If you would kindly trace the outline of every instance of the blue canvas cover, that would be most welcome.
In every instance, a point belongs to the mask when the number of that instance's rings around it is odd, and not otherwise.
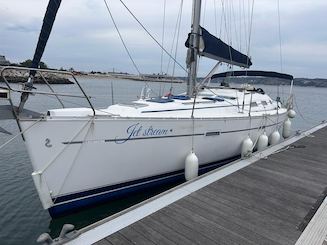
[[[220,39],[211,34],[204,28],[200,26],[201,30],[201,37],[199,54],[202,56],[223,62],[241,67],[249,68],[252,64],[251,59],[247,56],[236,50],[224,42]],[[187,40],[184,45],[189,48],[190,46],[189,42],[190,34]]]
[[[278,78],[280,79],[291,80],[289,81],[293,80],[293,76],[288,74],[275,72],[271,71],[267,71],[251,70],[245,70],[243,71],[231,71],[215,74],[210,78],[212,79],[216,78],[229,77],[237,77],[244,76],[261,77]]]

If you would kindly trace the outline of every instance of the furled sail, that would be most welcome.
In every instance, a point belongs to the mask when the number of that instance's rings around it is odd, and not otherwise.
[[[31,68],[38,68],[40,62],[43,54],[53,26],[56,16],[56,15],[61,3],[61,0],[50,0],[48,4],[45,16],[44,16],[42,28],[39,37],[36,49],[34,55]],[[31,71],[30,73],[33,77],[35,75],[35,71]]]
[[[50,0],[48,4],[46,12],[44,17],[41,31],[39,37],[37,45],[32,62],[32,64],[30,68],[38,68],[40,62],[42,57],[53,26],[57,13],[61,3],[61,0]],[[36,73],[36,71],[31,69],[30,74],[28,81],[22,86],[24,86],[24,90],[32,90],[33,88],[33,79]],[[22,112],[24,105],[29,97],[29,93],[27,92],[23,92],[21,96],[21,100],[18,109],[18,113]]]
[[[222,41],[222,40],[209,33],[207,30],[200,26],[201,32],[200,37],[199,54],[202,56],[223,62],[241,67],[249,68],[252,64],[251,60],[248,56],[241,53]],[[185,45],[186,47],[190,48],[190,33]]]

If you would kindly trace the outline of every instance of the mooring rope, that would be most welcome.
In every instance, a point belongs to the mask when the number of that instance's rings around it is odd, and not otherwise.
[[[44,119],[43,117],[41,118],[36,121],[31,125],[24,130],[19,133],[10,139],[0,146],[0,149],[4,148],[7,145],[13,141],[13,140],[22,135],[25,133],[39,122]]]

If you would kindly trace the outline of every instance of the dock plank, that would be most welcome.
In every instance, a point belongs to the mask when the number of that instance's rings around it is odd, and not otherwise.
[[[156,244],[150,240],[147,236],[144,236],[140,231],[139,233],[136,229],[132,228],[135,227],[135,224],[134,224],[130,226],[128,230],[126,229],[122,229],[124,230],[119,231],[120,234],[125,237],[129,240],[132,241],[133,244],[152,245]]]
[[[229,230],[222,226],[214,222],[211,216],[209,220],[207,217],[201,216],[197,210],[189,210],[188,207],[181,204],[177,204],[172,205],[169,209],[164,209],[163,212],[165,212],[171,217],[175,220],[182,220],[184,225],[187,226],[194,231],[194,226],[196,226],[196,230],[198,234],[200,234],[208,239],[210,239],[212,244],[217,244],[217,240],[219,240],[221,244],[235,244],[240,243],[245,244],[253,244],[248,240],[240,235],[237,239],[234,239],[234,234],[231,234],[230,230]]]
[[[182,235],[171,227],[169,226],[163,225],[160,221],[153,217],[149,216],[150,217],[147,217],[142,220],[145,225],[150,227],[163,236],[164,236],[174,243],[177,244],[193,244],[191,243],[193,242],[183,235]]]
[[[283,220],[277,218],[270,213],[260,211],[254,207],[248,208],[243,206],[242,203],[235,203],[233,200],[221,198],[218,198],[212,195],[213,192],[210,189],[209,191],[203,190],[197,200],[193,199],[184,199],[197,203],[203,207],[206,205],[205,210],[210,214],[214,215],[218,215],[222,212],[229,215],[225,218],[233,220],[244,227],[247,227],[253,231],[263,235],[281,244],[287,244],[292,233],[290,235],[289,231],[293,228],[292,224],[288,224]]]
[[[117,232],[111,235],[112,236],[106,237],[107,238],[101,240],[96,243],[98,245],[99,242],[102,242],[102,240],[106,240],[107,241],[111,244],[116,245],[125,245],[134,244],[134,243],[125,237],[119,232]]]
[[[213,233],[212,237],[217,241],[221,242],[222,239],[226,240],[227,244],[249,243],[253,244],[253,241],[262,241],[262,244],[276,244],[276,243],[255,232],[252,232],[247,226],[243,226],[239,222],[235,222],[235,220],[230,219],[229,215],[224,212],[220,212],[218,208],[214,207],[215,212],[210,212],[212,211],[210,207],[204,207],[200,200],[195,199],[185,200],[185,204],[176,203],[175,212],[181,212],[183,216],[187,215],[190,219],[195,218],[199,220],[202,219],[205,224],[209,225],[209,234],[204,230],[208,235],[211,235],[211,231],[210,228],[213,229]],[[224,236],[219,230],[230,233],[228,237]],[[198,229],[199,223],[189,221],[190,224],[196,224]],[[182,204],[186,208],[179,211]],[[231,238],[235,237],[235,239]]]
[[[152,241],[156,244],[163,244],[172,245],[176,244],[167,237],[156,231],[151,227],[153,226],[147,225],[143,222],[145,221],[141,221],[136,224],[138,225],[133,225],[133,229],[134,229],[141,233]]]
[[[127,227],[111,235],[103,240],[101,244],[201,244],[243,244],[247,245],[258,244],[276,245],[293,244],[312,244],[313,238],[318,238],[321,245],[327,232],[322,220],[326,222],[327,210],[326,200],[309,224],[303,233],[299,227],[304,220],[315,203],[327,186],[327,140],[327,126],[277,152],[246,167],[204,187]],[[302,237],[306,234],[307,240]],[[325,214],[321,214],[321,208]],[[319,224],[319,228],[313,228]]]

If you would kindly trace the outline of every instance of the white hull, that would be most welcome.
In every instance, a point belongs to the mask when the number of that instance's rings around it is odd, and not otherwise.
[[[193,121],[189,119],[168,119],[144,118],[132,119],[96,118],[92,120],[88,118],[70,118],[47,120],[39,122],[24,134],[34,170],[33,177],[44,208],[48,208],[54,205],[53,201],[57,197],[113,185],[171,172],[183,169],[186,156],[192,150],[192,138],[193,136],[194,151],[198,157],[200,165],[226,159],[240,154],[242,141],[249,135],[254,142],[263,131],[263,117],[258,117],[252,117],[250,122],[249,117],[228,118],[194,119],[194,133],[193,130]],[[277,115],[269,116],[270,120],[266,124],[265,130],[269,136],[277,127]],[[31,126],[35,121],[23,120],[21,124],[23,130]],[[285,120],[286,113],[278,115],[279,125]]]

